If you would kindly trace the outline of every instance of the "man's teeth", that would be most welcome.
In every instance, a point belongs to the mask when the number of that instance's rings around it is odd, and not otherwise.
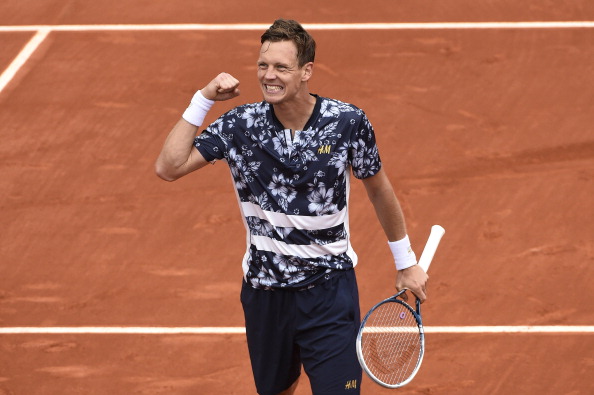
[[[282,88],[278,86],[276,86],[266,85],[266,87],[268,91],[277,92],[281,90],[282,90]]]

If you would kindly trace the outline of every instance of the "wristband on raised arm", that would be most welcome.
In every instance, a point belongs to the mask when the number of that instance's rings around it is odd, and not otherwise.
[[[206,115],[214,103],[214,100],[205,99],[200,90],[196,92],[191,101],[190,104],[185,111],[182,116],[185,120],[195,126],[201,126],[203,122]]]

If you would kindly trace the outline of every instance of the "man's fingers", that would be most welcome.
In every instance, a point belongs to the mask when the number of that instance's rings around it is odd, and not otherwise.
[[[229,93],[233,92],[237,90],[238,92],[238,88],[237,88],[239,84],[234,84],[236,85],[222,85],[217,88],[217,92],[220,93]]]
[[[423,286],[423,288],[419,288],[414,290],[410,289],[408,289],[399,296],[402,300],[407,301],[408,301],[408,291],[410,291],[415,297],[419,299],[422,304],[427,299],[426,290]]]
[[[221,73],[217,79],[217,88],[218,93],[230,93],[236,91],[239,85],[239,80],[238,80],[229,74],[225,73]]]
[[[427,292],[423,289],[414,295],[421,301],[419,302],[424,303],[426,300],[427,298],[426,293]]]
[[[426,292],[426,286],[428,279],[428,277],[425,271],[417,265],[399,271],[396,283],[396,289],[400,290],[405,289],[409,290],[422,302],[426,301],[427,297]],[[403,297],[405,301],[409,299]]]
[[[408,295],[406,290],[405,292],[403,292],[400,296],[401,299],[405,301],[408,301]]]
[[[229,74],[225,73],[221,73],[216,79],[215,78],[217,87],[216,96],[214,100],[228,100],[240,95],[239,86],[239,80],[238,80]]]
[[[240,82],[230,74],[226,73],[220,73],[204,88],[202,90],[203,96],[209,100],[222,101],[237,97],[240,93],[239,86]]]

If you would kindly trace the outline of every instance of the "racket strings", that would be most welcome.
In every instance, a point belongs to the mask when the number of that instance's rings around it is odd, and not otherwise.
[[[418,324],[412,312],[400,303],[390,302],[381,305],[369,316],[363,330],[361,341],[361,347],[366,364],[371,373],[380,380],[389,384],[397,384],[404,381],[413,374],[419,361],[422,345]]]

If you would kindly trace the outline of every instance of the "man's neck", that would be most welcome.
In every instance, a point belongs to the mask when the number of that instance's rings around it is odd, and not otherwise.
[[[275,114],[277,118],[285,128],[290,129],[294,132],[296,130],[303,130],[313,112],[316,102],[316,98],[308,93],[304,99],[296,102],[286,103],[281,103],[273,105]]]

